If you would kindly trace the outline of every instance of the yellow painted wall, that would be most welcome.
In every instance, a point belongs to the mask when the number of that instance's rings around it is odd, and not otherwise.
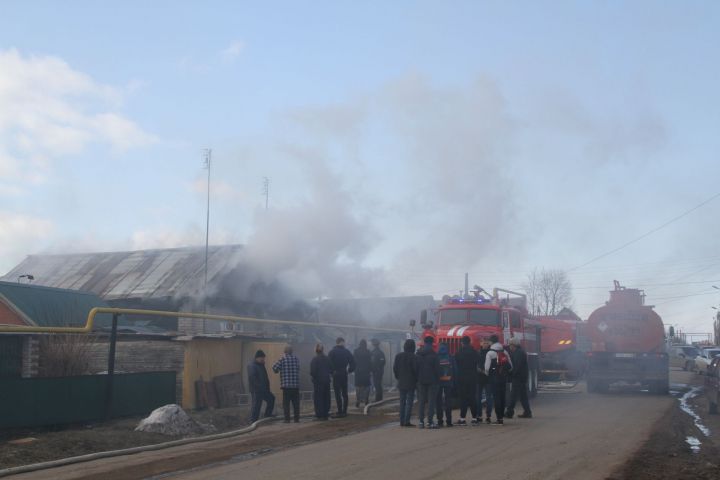
[[[192,409],[196,407],[195,381],[202,379],[207,382],[220,375],[243,372],[243,341],[239,339],[195,339],[185,343],[182,406],[187,409]]]
[[[271,391],[281,399],[280,376],[272,372],[271,366],[282,356],[286,343],[282,341],[251,341],[240,339],[195,339],[185,342],[182,402],[183,409],[196,409],[195,382],[201,378],[207,382],[219,375],[242,372],[243,383],[247,394],[247,365],[254,361],[255,352],[260,348],[266,353],[266,366],[270,382]],[[295,354],[300,360],[300,387],[302,391],[312,391],[312,384],[309,374],[309,366],[314,354],[314,343],[304,343],[293,345]],[[392,363],[398,350],[397,346],[383,341],[381,347],[386,355],[386,369],[383,383],[388,386],[393,384]],[[326,346],[327,354],[332,346]]]

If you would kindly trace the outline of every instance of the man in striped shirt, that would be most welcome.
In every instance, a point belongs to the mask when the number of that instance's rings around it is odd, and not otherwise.
[[[284,354],[272,367],[273,373],[280,373],[281,387],[283,394],[283,401],[284,419],[285,423],[290,423],[290,405],[292,402],[294,413],[294,419],[295,423],[299,423],[300,406],[299,383],[299,359],[293,355],[293,351],[292,346],[287,345],[284,350]]]

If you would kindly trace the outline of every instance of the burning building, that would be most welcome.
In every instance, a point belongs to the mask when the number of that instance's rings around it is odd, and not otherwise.
[[[92,292],[114,307],[156,310],[219,313],[228,313],[255,317],[312,321],[317,318],[313,307],[289,294],[279,283],[263,281],[242,263],[243,246],[239,245],[209,246],[206,270],[205,247],[194,247],[117,252],[30,255],[1,279],[8,281],[17,281],[18,277],[29,272],[33,275],[35,285]],[[224,322],[177,318],[138,317],[126,319],[138,329],[148,328],[179,332],[183,334],[218,333],[228,330],[233,330],[234,326]]]

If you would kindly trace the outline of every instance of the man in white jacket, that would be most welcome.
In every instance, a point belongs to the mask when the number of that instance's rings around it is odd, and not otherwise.
[[[490,351],[486,355],[484,370],[488,376],[493,389],[494,403],[494,407],[496,415],[496,425],[502,425],[503,421],[505,406],[506,388],[508,375],[512,369],[512,362],[509,354],[505,349],[503,345],[499,343],[499,339],[497,335],[493,335],[489,338],[492,343]]]

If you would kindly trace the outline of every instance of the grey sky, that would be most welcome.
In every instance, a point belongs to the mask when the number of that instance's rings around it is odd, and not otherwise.
[[[92,2],[6,2],[0,24],[0,269],[7,270],[31,252],[141,248],[198,244],[204,241],[204,187],[200,151],[209,145],[214,149],[212,242],[247,242],[270,274],[304,286],[303,294],[445,293],[461,288],[463,272],[470,271],[473,284],[517,288],[532,267],[572,268],[646,232],[718,192],[718,115],[718,3],[598,2],[416,2],[314,3],[311,9],[291,2],[273,6],[238,6],[231,2],[184,3],[180,2],[126,2],[111,9]],[[645,289],[665,321],[707,332],[719,294],[711,284],[720,282],[717,200],[632,246],[572,273],[578,311],[585,316],[604,301],[613,279]],[[271,177],[271,212],[262,210],[261,177]]]

